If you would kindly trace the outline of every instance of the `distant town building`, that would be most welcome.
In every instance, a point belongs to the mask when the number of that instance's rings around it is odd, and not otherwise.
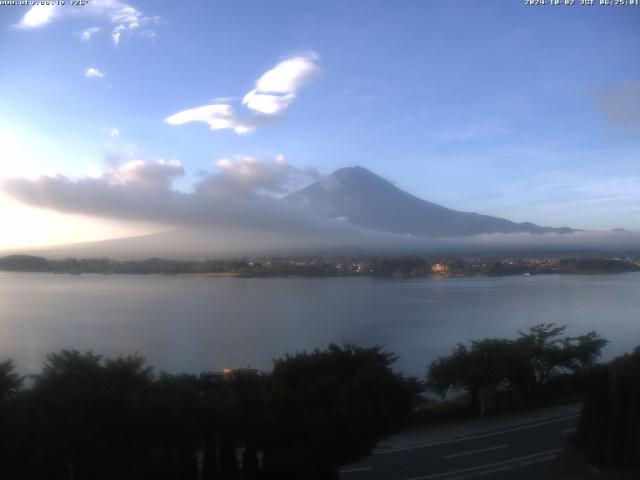
[[[231,377],[239,373],[256,374],[258,373],[258,370],[253,368],[247,367],[236,368],[224,367],[223,370],[223,376],[227,378]]]
[[[431,271],[434,273],[445,273],[449,271],[450,269],[449,265],[441,263],[436,263],[431,266]]]

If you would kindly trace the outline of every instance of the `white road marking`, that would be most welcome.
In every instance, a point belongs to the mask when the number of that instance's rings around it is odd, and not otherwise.
[[[340,470],[339,471],[340,474],[357,472],[373,470],[372,469],[371,467],[360,467],[358,468],[354,468],[350,469]]]
[[[569,416],[530,425],[515,427],[496,432],[486,434],[474,435],[445,441],[399,448],[374,451],[373,455],[378,455],[398,452],[431,447],[435,446],[461,442],[471,440],[490,437],[507,433],[533,428],[544,425],[552,424],[579,417],[579,414]]]
[[[562,434],[567,434],[575,432],[576,430],[574,427],[573,429],[564,430],[563,429]]]
[[[440,473],[417,477],[413,477],[406,480],[425,480],[434,478],[445,477],[452,475],[478,470],[488,469],[492,467],[497,467],[512,463],[517,463],[523,460],[533,459],[535,457],[546,457],[537,459],[539,462],[549,460],[553,458],[553,454],[558,452],[562,449],[554,449],[530,455],[484,465],[453,471]]]
[[[507,446],[509,445],[506,444],[502,445],[481,449],[470,451],[444,456],[445,460],[447,458],[452,458],[484,452],[499,449],[509,447]]]

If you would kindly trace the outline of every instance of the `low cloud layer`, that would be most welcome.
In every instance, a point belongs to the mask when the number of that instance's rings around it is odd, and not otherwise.
[[[165,225],[172,232],[133,240],[125,239],[95,246],[93,251],[77,250],[89,255],[159,255],[179,257],[269,252],[320,252],[324,250],[407,253],[470,252],[532,252],[538,250],[568,251],[583,250],[637,250],[640,243],[640,234],[625,231],[609,232],[580,231],[570,234],[490,234],[459,238],[433,238],[368,231],[356,227],[343,220],[324,218],[302,206],[294,206],[280,200],[282,195],[319,177],[314,168],[301,169],[292,165],[281,155],[264,162],[251,157],[240,156],[216,161],[214,172],[203,174],[190,193],[174,189],[174,182],[186,174],[182,164],[177,160],[131,161],[94,177],[74,179],[59,175],[28,179],[23,178],[4,180],[0,185],[3,192],[28,205],[63,212]],[[119,247],[112,251],[110,245]]]
[[[239,157],[216,161],[217,172],[204,175],[195,184],[192,192],[181,192],[173,188],[174,181],[186,173],[180,161],[132,161],[97,176],[73,180],[64,176],[45,176],[34,180],[22,178],[5,180],[1,185],[3,190],[16,199],[29,205],[58,211],[127,220],[161,223],[173,227],[201,226],[214,227],[246,227],[290,231],[309,229],[328,228],[333,222],[311,216],[306,212],[284,205],[278,197],[289,191],[289,187],[310,181],[319,175],[314,169],[300,169],[291,165],[280,155],[270,161],[262,162],[250,157]]]
[[[261,125],[271,123],[280,119],[284,111],[294,102],[300,89],[314,80],[319,76],[321,70],[317,63],[319,56],[312,51],[305,54],[284,60],[265,73],[256,81],[255,88],[244,95],[242,103],[251,113],[243,115],[237,113],[233,106],[227,103],[218,103],[201,106],[181,111],[166,118],[165,122],[171,125],[180,125],[193,122],[202,122],[208,124],[211,130],[231,129],[238,134],[245,134],[251,132]]]

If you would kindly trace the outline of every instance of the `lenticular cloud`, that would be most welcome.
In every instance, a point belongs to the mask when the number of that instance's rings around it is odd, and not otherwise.
[[[227,103],[219,103],[201,106],[181,111],[166,118],[165,122],[172,125],[180,125],[193,122],[204,122],[213,130],[230,129],[239,134],[245,134],[251,132],[261,125],[271,123],[281,118],[284,111],[290,107],[297,97],[297,93],[301,88],[315,80],[319,75],[321,70],[317,64],[318,56],[313,51],[305,54],[284,60],[263,74],[255,83],[255,88],[243,96],[242,104],[252,113],[244,116],[237,113],[233,106]]]

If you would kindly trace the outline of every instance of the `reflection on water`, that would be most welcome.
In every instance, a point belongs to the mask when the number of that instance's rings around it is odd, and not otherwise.
[[[611,341],[606,356],[619,354],[640,343],[640,275],[564,276],[400,280],[361,278],[329,279],[256,279],[151,276],[60,275],[0,272],[0,358],[13,357],[22,372],[37,372],[46,353],[64,348],[89,349],[106,355],[139,352],[156,368],[171,371],[219,370],[226,366],[252,366],[269,369],[273,358],[302,349],[322,348],[330,342],[352,341],[362,345],[381,344],[401,356],[396,367],[408,373],[420,375],[432,359],[448,352],[459,342],[477,338],[514,336],[517,331],[544,321],[570,325],[569,333],[580,333],[595,329]]]

